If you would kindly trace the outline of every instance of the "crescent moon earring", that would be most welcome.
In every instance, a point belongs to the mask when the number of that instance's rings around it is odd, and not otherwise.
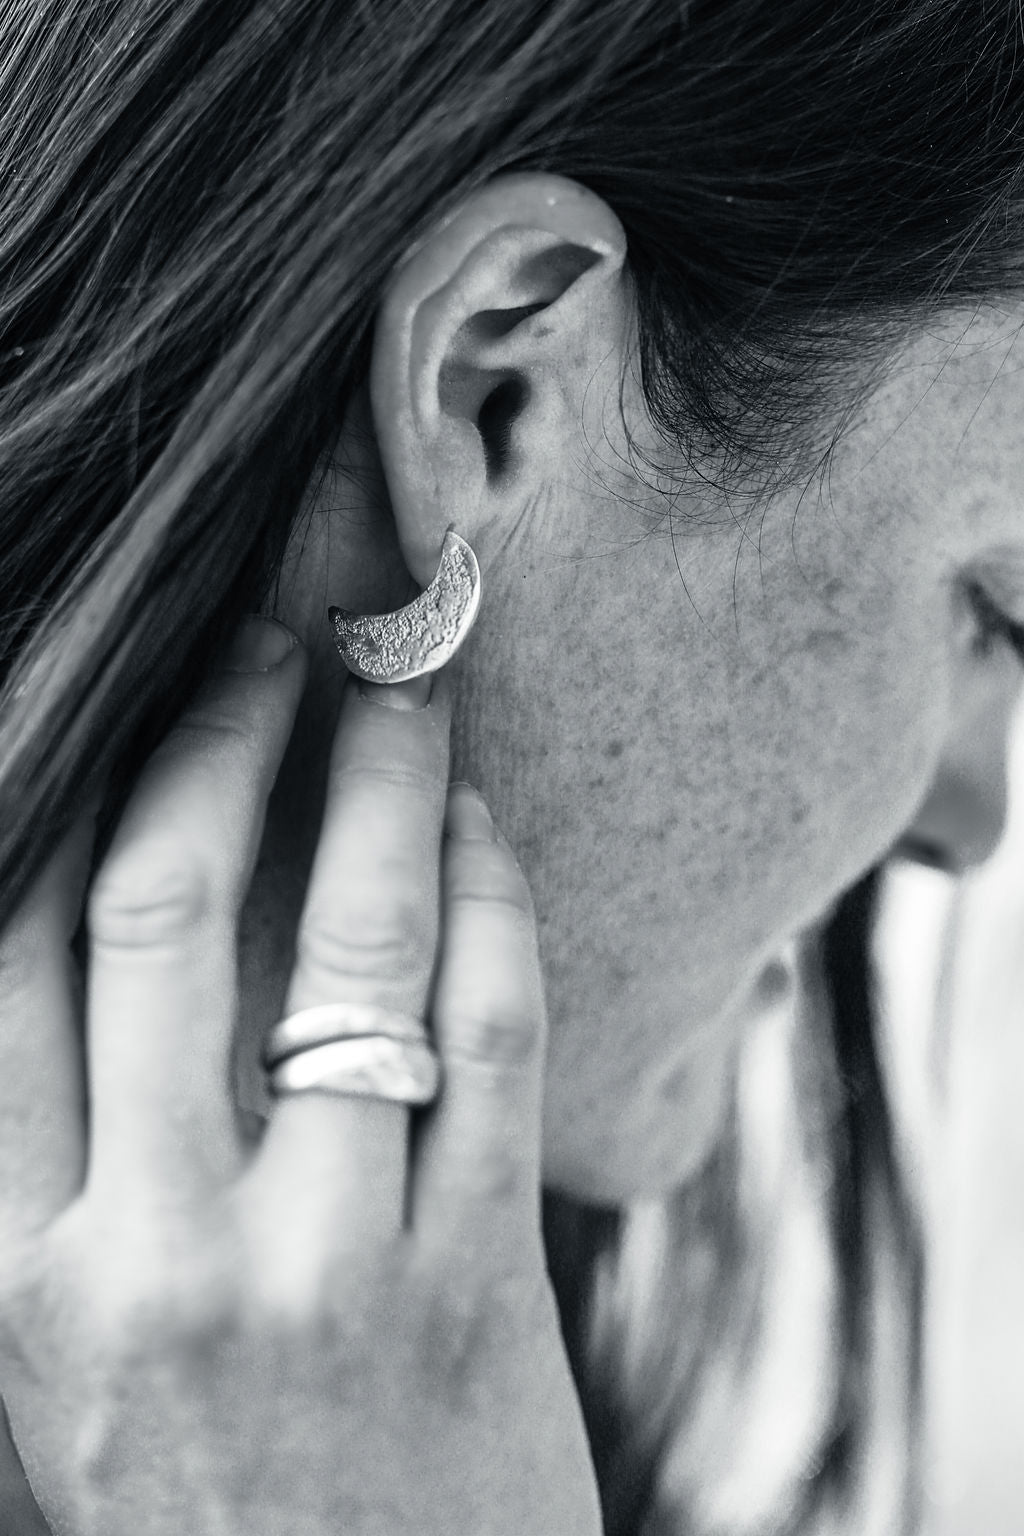
[[[360,615],[334,606],[327,610],[337,648],[348,669],[359,677],[380,684],[397,683],[441,669],[457,651],[471,628],[479,610],[481,578],[478,562],[470,545],[449,526],[444,539],[437,573],[427,588],[408,605],[388,614]]]

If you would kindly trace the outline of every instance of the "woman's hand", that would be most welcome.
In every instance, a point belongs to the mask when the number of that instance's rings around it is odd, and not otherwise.
[[[69,837],[0,944],[0,1384],[33,1488],[55,1531],[67,1536],[400,1536],[592,1536],[601,1529],[593,1472],[545,1271],[538,1213],[544,1009],[529,896],[521,874],[473,790],[447,789],[449,711],[444,680],[420,709],[415,683],[365,697],[349,686],[333,753],[326,815],[303,916],[287,1012],[327,1002],[370,1001],[429,1019],[445,1072],[440,1100],[410,1128],[409,1110],[389,1101],[308,1093],[281,1099],[255,1152],[239,1137],[230,1083],[239,913],[253,871],[268,794],[288,737],[305,675],[300,648],[269,670],[219,673],[147,765],[88,898],[90,953],[85,1002],[79,1009],[67,944],[77,921],[89,829]]]

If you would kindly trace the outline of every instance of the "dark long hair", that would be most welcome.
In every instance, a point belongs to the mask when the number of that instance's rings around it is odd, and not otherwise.
[[[1017,0],[544,0],[5,0],[0,21],[0,926],[86,797],[101,783],[124,784],[195,687],[214,648],[267,591],[309,482],[365,369],[381,287],[408,246],[464,195],[500,170],[546,170],[578,178],[607,200],[627,230],[643,388],[668,450],[714,483],[767,489],[813,470],[907,329],[941,304],[979,303],[1018,282],[1021,243],[1024,56]],[[849,1132],[834,1236],[849,1274],[863,1260],[864,1140]],[[691,1191],[689,1218],[726,1230],[728,1166],[711,1215]]]

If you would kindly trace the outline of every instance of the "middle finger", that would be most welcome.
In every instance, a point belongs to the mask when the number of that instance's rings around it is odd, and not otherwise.
[[[324,822],[299,931],[296,964],[287,996],[287,1014],[329,1003],[370,1004],[424,1021],[438,944],[441,830],[447,789],[450,710],[447,684],[439,674],[408,683],[383,687],[348,685],[332,754]],[[312,1222],[320,1231],[334,1230],[340,1219],[351,1234],[394,1230],[400,1225],[405,1201],[408,1109],[391,1101],[313,1091],[285,1095],[276,1106],[255,1172],[273,1206],[287,1210],[289,1221]]]

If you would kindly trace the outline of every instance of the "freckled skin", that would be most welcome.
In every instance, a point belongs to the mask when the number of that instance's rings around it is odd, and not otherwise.
[[[476,545],[486,577],[479,624],[453,668],[457,697],[453,773],[480,786],[523,863],[536,899],[552,1018],[544,1163],[551,1182],[583,1196],[611,1200],[672,1185],[700,1163],[718,1126],[724,1086],[759,977],[781,946],[890,846],[914,816],[954,739],[961,714],[986,688],[1004,712],[1017,684],[1005,653],[979,663],[955,584],[960,574],[993,552],[1016,552],[1016,612],[1024,618],[1024,444],[1023,345],[1006,355],[1014,317],[978,319],[954,351],[965,317],[913,345],[839,450],[825,491],[816,484],[755,509],[728,508],[703,487],[678,513],[673,549],[658,496],[624,468],[612,358],[604,395],[591,391],[586,434],[556,454],[548,492],[527,504],[514,531],[481,529]],[[278,612],[315,645],[310,690],[271,812],[263,861],[247,919],[245,979],[254,1028],[276,1016],[301,875],[316,837],[317,785],[334,723],[339,672],[321,616],[327,600],[351,607],[390,595],[378,572],[388,563],[338,512],[339,487],[289,568]],[[370,505],[380,493],[379,469],[365,444],[356,476]],[[639,402],[630,396],[634,431],[644,430]],[[408,596],[396,573],[392,601]],[[597,463],[584,444],[605,444]]]

